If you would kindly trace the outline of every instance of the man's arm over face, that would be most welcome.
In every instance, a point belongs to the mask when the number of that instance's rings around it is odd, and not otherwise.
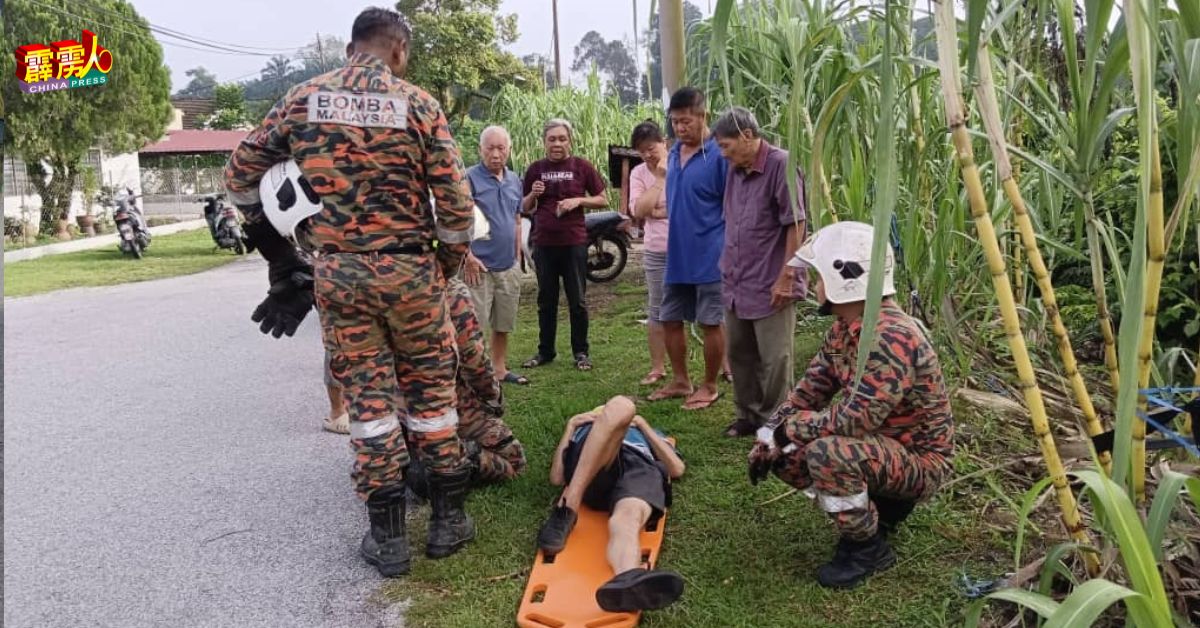
[[[633,424],[644,436],[652,449],[655,458],[663,464],[667,471],[668,477],[672,480],[676,480],[683,476],[686,466],[676,450],[669,442],[649,425],[644,418],[639,415],[634,418]]]
[[[254,224],[264,221],[259,190],[259,184],[266,171],[276,164],[289,158],[291,153],[289,139],[291,130],[288,118],[290,92],[274,105],[257,129],[245,138],[232,153],[225,170],[226,184],[231,202],[243,212],[247,223]]]

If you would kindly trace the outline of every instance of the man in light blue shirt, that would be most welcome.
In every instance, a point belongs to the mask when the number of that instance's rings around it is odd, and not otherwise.
[[[669,223],[667,262],[660,318],[664,328],[666,346],[673,370],[673,382],[648,396],[650,400],[685,398],[683,409],[696,410],[710,407],[718,398],[717,380],[724,356],[725,342],[722,324],[724,318],[719,263],[725,240],[723,202],[728,166],[708,128],[705,94],[697,89],[684,86],[672,96],[668,113],[677,141],[668,155],[666,192]],[[693,387],[687,368],[687,347],[683,321],[695,321],[704,331],[705,378],[698,388]]]
[[[507,165],[511,149],[511,140],[507,131],[501,126],[490,126],[482,132],[480,140],[480,163],[468,169],[467,174],[475,203],[489,222],[490,239],[473,241],[463,269],[463,278],[471,290],[478,317],[491,331],[491,346],[493,366],[497,378],[502,382],[524,385],[530,383],[527,378],[508,370],[506,362],[508,335],[514,331],[520,295],[520,214],[522,198],[522,180]]]

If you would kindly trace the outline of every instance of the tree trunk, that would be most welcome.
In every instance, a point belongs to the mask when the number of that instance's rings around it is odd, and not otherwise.
[[[71,157],[60,155],[53,155],[40,159],[35,158],[25,161],[28,177],[42,201],[42,215],[41,230],[47,234],[54,233],[69,217],[71,198],[79,170],[80,157]],[[45,165],[49,166],[50,172],[46,172]]]

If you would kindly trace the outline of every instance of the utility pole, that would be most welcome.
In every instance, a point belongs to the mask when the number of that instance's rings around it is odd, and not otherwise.
[[[317,44],[320,63],[321,72],[323,73],[329,71],[325,63],[325,59],[323,51],[323,46],[321,38],[319,31],[316,34],[316,40]]]
[[[553,26],[554,49],[555,61],[555,88],[562,86],[561,71],[560,43],[558,13],[557,8],[558,0],[552,0]]]
[[[638,77],[638,85],[637,94],[638,102],[642,102],[641,79],[640,81],[641,71],[639,57],[640,49],[638,33],[638,21],[637,0],[632,0],[633,10],[633,30],[634,46],[633,57],[635,68],[635,72]]]

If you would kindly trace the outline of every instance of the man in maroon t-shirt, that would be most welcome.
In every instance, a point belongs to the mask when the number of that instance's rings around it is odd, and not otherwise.
[[[540,336],[538,353],[523,364],[525,368],[533,368],[551,361],[556,357],[556,336],[560,278],[567,298],[570,320],[572,353],[578,370],[591,370],[587,337],[588,321],[585,299],[586,286],[587,236],[583,209],[606,208],[605,184],[595,167],[585,159],[570,155],[573,130],[568,120],[553,119],[544,124],[543,139],[547,157],[529,166],[524,177],[523,213],[533,216],[534,259],[539,287],[538,302]]]

